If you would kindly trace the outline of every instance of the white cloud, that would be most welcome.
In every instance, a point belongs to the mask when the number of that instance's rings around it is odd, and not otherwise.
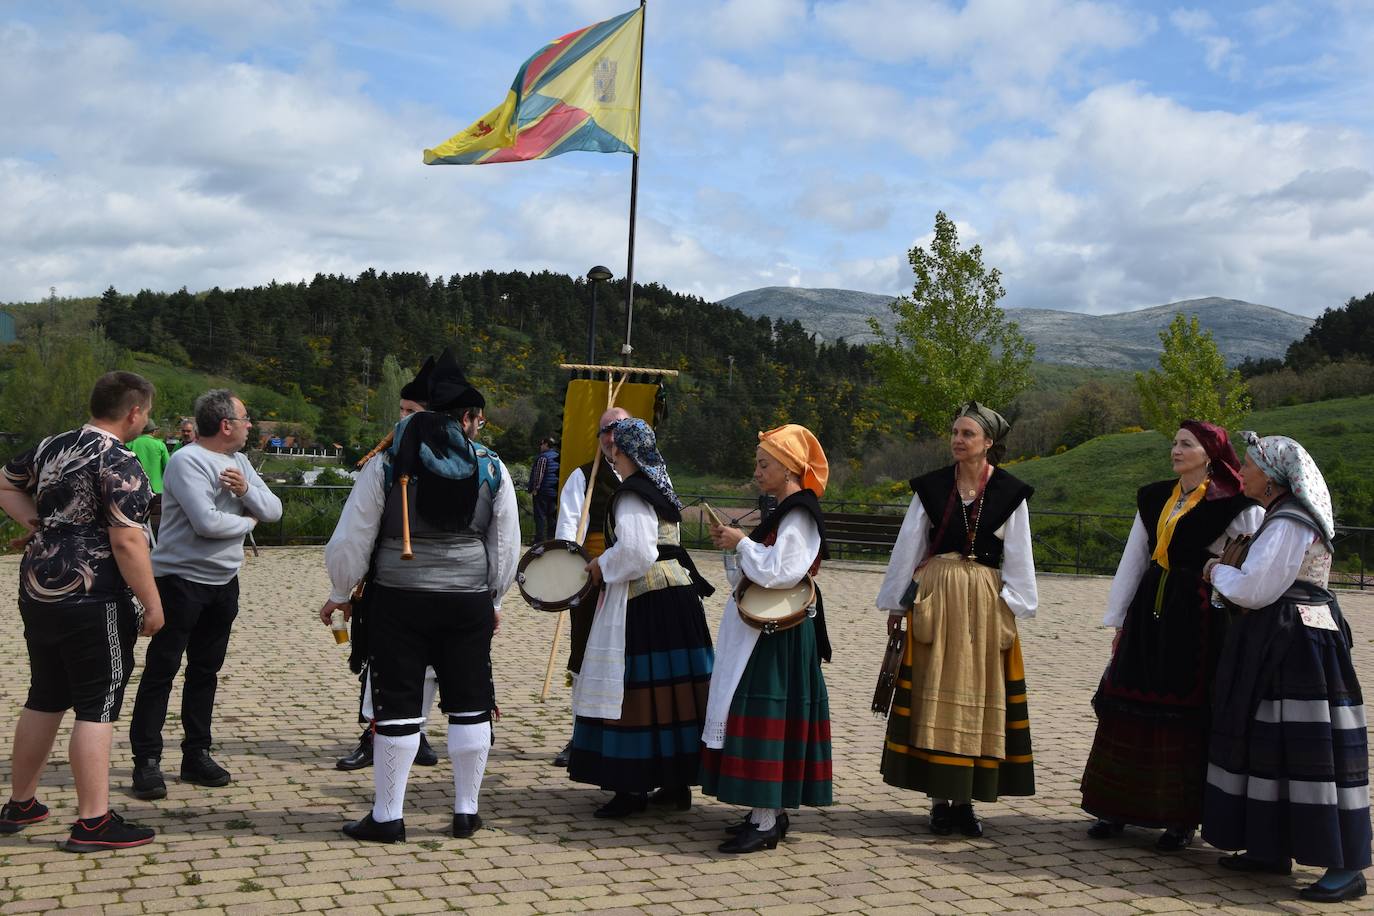
[[[1243,62],[1234,40],[1217,32],[1218,24],[1207,10],[1179,8],[1170,13],[1170,20],[1181,33],[1199,43],[1204,51],[1204,62],[1210,71],[1224,74],[1233,79],[1238,77]]]
[[[1011,303],[1105,312],[1202,295],[1234,296],[1307,313],[1364,291],[1374,214],[1374,151],[1367,136],[1350,131],[1220,112],[1194,111],[1129,85],[1097,89],[1054,124],[1047,138],[995,144],[978,169],[997,190],[993,212],[1004,218],[984,243],[993,263],[1005,267]],[[1020,179],[998,179],[1020,171]]]

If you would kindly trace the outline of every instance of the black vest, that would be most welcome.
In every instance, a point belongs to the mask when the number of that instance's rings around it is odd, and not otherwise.
[[[1209,548],[1243,510],[1254,504],[1253,500],[1240,494],[1213,500],[1204,499],[1178,519],[1168,550],[1170,569],[1175,572],[1185,570],[1196,574],[1211,556]],[[1152,556],[1158,543],[1157,532],[1159,518],[1166,508],[1177,480],[1165,480],[1141,486],[1137,494],[1137,509],[1147,534],[1149,550]]]
[[[980,515],[974,526],[976,534],[971,558],[986,566],[1000,569],[1004,548],[1003,540],[994,534],[1034,492],[1032,487],[1000,468],[995,466],[984,490]],[[910,480],[910,485],[916,498],[920,499],[931,525],[930,537],[932,541],[940,531],[947,509],[952,511],[938,543],[931,543],[931,555],[953,552],[966,555],[969,534],[961,501],[955,490],[955,466],[951,465]],[[976,503],[969,505],[971,511]]]
[[[818,499],[810,489],[803,489],[783,500],[748,536],[754,543],[767,544],[776,532],[785,515],[792,510],[802,511],[810,515],[817,526],[821,540],[820,549],[810,568],[810,574],[814,576],[818,570],[820,561],[829,558],[824,521]],[[832,648],[828,635],[821,589],[816,583],[816,615],[813,621],[818,657],[826,662],[831,662]]]
[[[588,520],[588,532],[602,532],[612,496],[619,484],[619,480],[608,462],[604,458],[597,463],[597,474],[590,501]],[[592,478],[592,462],[588,462],[580,467],[584,477],[584,494],[585,492],[585,481]]]
[[[615,544],[614,507],[621,495],[628,492],[637,494],[649,503],[660,520],[675,524],[681,524],[681,511],[644,473],[636,472],[619,483],[609,501],[605,515],[603,532],[607,549]],[[709,597],[715,590],[699,572],[686,549],[679,544],[658,543],[658,560],[676,560],[689,574],[698,597]]]

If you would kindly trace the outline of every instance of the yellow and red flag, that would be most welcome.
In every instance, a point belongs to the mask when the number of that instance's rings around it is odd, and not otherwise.
[[[461,132],[432,149],[423,150],[425,164],[478,164],[546,158],[572,151],[617,152],[638,153],[639,136],[640,67],[644,9],[640,8],[573,32],[551,42],[522,65],[504,102]]]

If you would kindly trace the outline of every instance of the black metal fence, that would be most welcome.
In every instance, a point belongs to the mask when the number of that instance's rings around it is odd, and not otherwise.
[[[1134,517],[1130,515],[1078,513],[1036,509],[1030,514],[1037,569],[1047,572],[1110,575],[1114,572]],[[351,487],[278,485],[271,487],[284,503],[280,522],[259,524],[255,532],[256,543],[263,546],[324,544],[333,531]],[[758,502],[755,498],[679,494],[684,504],[683,543],[692,548],[709,548],[709,520],[702,506],[708,503],[726,519],[748,529],[759,521]],[[1345,588],[1374,588],[1374,577],[1368,565],[1374,543],[1374,528],[1343,526],[1337,527],[1331,584]],[[841,500],[822,500],[824,512],[858,512],[902,517],[908,508],[905,504],[863,503]],[[844,557],[886,561],[887,551],[870,548],[845,551]],[[20,529],[12,524],[0,524],[0,551]],[[521,519],[528,537],[530,520]]]

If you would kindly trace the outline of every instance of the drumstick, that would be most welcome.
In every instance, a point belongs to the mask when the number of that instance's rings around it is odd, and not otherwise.
[[[402,533],[402,545],[401,560],[414,560],[414,555],[412,550],[408,512],[408,503],[407,492],[409,480],[409,475],[402,474],[399,479],[399,485],[401,489]]]
[[[727,527],[726,523],[722,518],[709,503],[703,502],[703,507],[710,517],[714,525],[720,527]]]

